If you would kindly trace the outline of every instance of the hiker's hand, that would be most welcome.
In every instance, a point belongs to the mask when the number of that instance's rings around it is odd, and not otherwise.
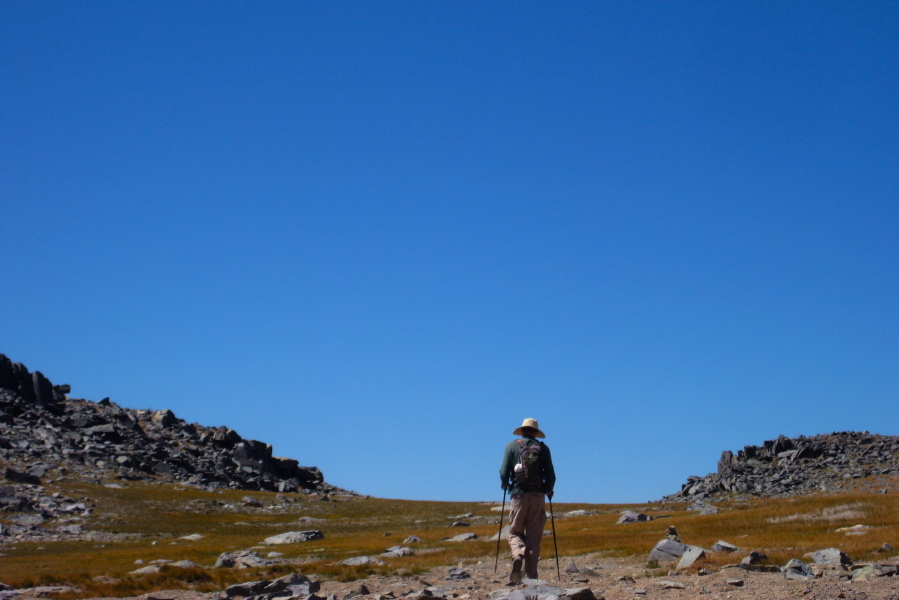
[[[550,491],[546,493],[546,495],[550,500],[553,498],[554,492],[555,491]]]
[[[504,491],[508,489],[509,487],[509,483],[505,481],[501,482],[501,487]]]

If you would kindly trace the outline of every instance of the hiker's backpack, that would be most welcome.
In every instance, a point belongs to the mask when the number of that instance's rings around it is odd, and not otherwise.
[[[544,446],[539,441],[528,439],[518,439],[519,449],[519,459],[518,463],[515,467],[515,480],[522,489],[527,492],[543,491],[543,473],[541,453]]]

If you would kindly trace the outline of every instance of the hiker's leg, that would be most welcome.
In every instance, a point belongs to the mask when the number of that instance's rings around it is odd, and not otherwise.
[[[540,546],[546,521],[545,504],[544,495],[539,492],[532,492],[527,494],[527,521],[525,526],[526,532],[525,573],[528,578],[537,579],[537,568],[540,556]]]
[[[526,550],[526,542],[525,531],[527,513],[522,504],[522,495],[516,495],[511,497],[509,544],[513,559],[516,558],[523,558]]]
[[[514,584],[520,583],[522,568],[526,551],[526,537],[525,526],[527,514],[522,505],[521,496],[516,495],[511,497],[509,544],[512,555],[512,570],[510,576],[510,582]]]

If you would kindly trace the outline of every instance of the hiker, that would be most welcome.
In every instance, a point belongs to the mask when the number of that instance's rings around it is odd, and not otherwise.
[[[508,490],[511,496],[510,525],[509,543],[513,558],[510,584],[520,584],[522,565],[527,578],[536,579],[543,529],[547,519],[544,496],[552,498],[555,481],[555,475],[549,448],[535,438],[545,438],[545,434],[539,429],[538,421],[528,417],[512,433],[522,437],[507,443],[500,470],[502,490]]]

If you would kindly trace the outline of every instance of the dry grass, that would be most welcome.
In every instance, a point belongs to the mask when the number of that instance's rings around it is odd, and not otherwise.
[[[127,596],[164,589],[220,590],[234,583],[297,572],[329,579],[349,580],[375,573],[420,573],[436,566],[493,559],[497,544],[486,539],[497,532],[499,517],[490,504],[429,502],[353,498],[326,502],[301,496],[285,506],[273,493],[229,491],[214,493],[161,485],[130,484],[122,490],[71,482],[58,490],[70,496],[90,499],[98,515],[89,523],[90,529],[132,536],[114,541],[17,543],[0,547],[0,581],[18,588],[39,585],[70,585],[80,588],[85,596]],[[886,541],[899,548],[899,512],[892,494],[840,494],[802,498],[719,504],[720,514],[702,516],[685,510],[685,505],[607,505],[555,504],[559,553],[566,556],[590,555],[632,558],[641,563],[669,525],[675,525],[684,542],[708,548],[721,539],[746,550],[735,555],[713,554],[704,565],[714,567],[737,561],[750,550],[762,550],[776,565],[822,548],[839,547],[857,562],[882,557],[874,552]],[[255,570],[211,569],[221,552],[254,549],[262,556],[277,550],[288,563]],[[422,539],[413,557],[384,559],[385,565],[352,567],[337,564],[352,556],[381,554],[387,547],[399,545],[411,534]],[[300,544],[264,546],[262,540],[277,533],[319,528],[326,538]],[[186,569],[164,566],[159,574],[138,576],[128,573],[155,560],[190,560],[203,567]],[[616,525],[620,512],[627,509],[643,511],[656,518],[651,522]],[[443,540],[465,532],[474,532],[482,539],[461,544]],[[848,535],[838,529],[864,523],[872,528],[864,535]],[[449,528],[454,518],[471,512],[470,527]],[[591,516],[564,518],[562,514],[579,508],[594,512]],[[244,507],[244,495],[262,500],[265,508]],[[551,542],[543,544],[545,558],[554,556]],[[199,533],[203,539],[190,542],[179,537]],[[299,521],[303,516],[318,520],[311,522]]]

